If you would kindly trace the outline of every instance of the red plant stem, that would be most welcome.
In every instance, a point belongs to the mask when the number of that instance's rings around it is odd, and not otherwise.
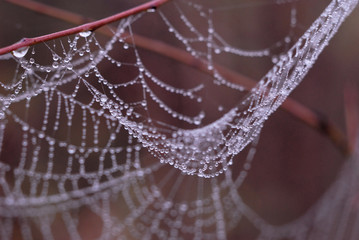
[[[312,110],[296,101],[288,97],[285,102],[281,105],[281,108],[306,124],[327,136],[340,151],[345,155],[350,154],[352,149],[350,147],[345,136],[335,125]],[[127,33],[124,31],[123,36],[125,41],[132,43],[132,39],[133,39],[136,45],[143,48],[175,60],[206,73],[211,74],[207,67],[206,62],[197,58],[182,50],[157,40],[152,39],[132,33],[132,38],[126,38]],[[80,15],[30,0],[4,0],[6,1],[43,14],[72,23],[79,25],[91,20]],[[254,87],[256,83],[255,81],[245,76],[218,64],[214,64],[214,66],[227,80],[237,84],[240,84],[247,89]],[[109,29],[104,29],[104,28],[97,31],[105,35],[112,36],[113,32]],[[161,1],[156,7],[167,1]],[[160,1],[151,1],[155,3]]]
[[[157,8],[170,0],[153,0],[125,11],[99,20],[88,23],[72,28],[57,32],[37,37],[31,38],[24,38],[19,42],[6,47],[0,49],[0,55],[5,54],[11,52],[20,48],[27,47],[38,43],[47,41],[74,34],[85,31],[93,31],[101,27],[124,18],[134,15],[152,8]]]

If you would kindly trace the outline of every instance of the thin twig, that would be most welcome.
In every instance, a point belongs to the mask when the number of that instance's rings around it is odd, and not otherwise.
[[[348,155],[350,151],[349,145],[344,134],[331,122],[312,110],[296,101],[288,97],[285,102],[280,106],[286,111],[309,126],[317,130],[327,136],[333,143],[344,155]],[[135,34],[131,34],[133,39],[124,37],[130,34],[125,32],[123,34],[125,41],[132,41],[132,39],[137,46],[143,48],[185,64],[196,69],[206,73],[211,74],[205,61],[201,60],[182,50],[167,44],[163,42]],[[4,0],[6,1],[43,14],[75,24],[79,25],[89,21],[89,19],[77,14],[30,0]],[[245,76],[218,64],[214,64],[214,66],[227,80],[237,84],[241,84],[244,88],[249,89],[255,86],[256,82],[253,80]],[[97,31],[108,36],[112,36],[113,32],[108,28],[102,28]],[[167,1],[151,1],[158,3],[157,7]]]
[[[37,37],[31,38],[24,38],[19,42],[6,47],[0,49],[0,55],[5,54],[11,52],[20,48],[26,47],[37,44],[37,43],[51,40],[74,34],[81,32],[89,31],[93,31],[101,27],[124,18],[134,15],[152,8],[156,8],[160,6],[169,1],[170,0],[154,0],[135,7],[120,13],[95,21],[88,23],[72,28],[57,32]]]

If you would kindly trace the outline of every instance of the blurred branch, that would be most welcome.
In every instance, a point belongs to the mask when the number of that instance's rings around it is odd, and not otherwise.
[[[358,122],[359,124],[359,110],[358,99],[359,101],[358,92],[358,85],[352,82],[346,84],[344,90],[344,105],[346,121],[348,143],[350,151],[353,152],[356,145],[358,131],[359,129]]]
[[[71,33],[66,30],[59,33],[66,32],[67,35],[80,32],[86,30],[92,30],[117,20],[145,10],[152,7],[156,7],[168,1],[169,0],[155,0],[111,17],[111,21],[105,19],[85,24],[84,23],[91,20],[77,14],[30,0],[4,0],[6,1],[43,14],[81,26],[73,28]],[[317,130],[327,136],[340,151],[345,155],[350,154],[350,148],[345,135],[332,123],[321,115],[314,111],[290,98],[286,98],[288,99],[280,106],[289,113],[309,126]],[[132,33],[132,38],[125,37],[130,34],[125,32],[122,35],[127,42],[132,43],[132,39],[137,46],[178,61],[203,72],[211,74],[206,62],[193,56],[187,52],[167,44],[163,42],[138,35]],[[225,67],[214,63],[214,67],[228,80],[234,83],[239,84],[248,89],[252,88],[256,85],[256,81]],[[114,31],[109,28],[102,28],[97,31],[105,35],[112,36]],[[88,26],[101,21],[101,25],[93,29]],[[114,16],[118,17],[114,20]]]
[[[341,152],[345,156],[349,156],[352,152],[347,139],[344,133],[339,129],[328,119],[324,115],[312,110],[296,101],[288,97],[285,102],[281,105],[282,109],[286,110],[286,111],[305,123],[309,126],[317,130],[329,138],[334,144]]]

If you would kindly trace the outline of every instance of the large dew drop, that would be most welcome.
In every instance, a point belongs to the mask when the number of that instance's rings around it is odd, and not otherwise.
[[[24,57],[27,53],[29,49],[29,46],[25,46],[27,47],[24,47],[17,49],[13,51],[12,50],[12,54],[17,58],[21,58]]]
[[[156,8],[157,9],[154,5],[153,7],[147,9],[147,12],[154,13],[152,12],[156,12]]]
[[[80,36],[85,38],[90,36],[92,33],[92,31],[84,31],[79,33]]]

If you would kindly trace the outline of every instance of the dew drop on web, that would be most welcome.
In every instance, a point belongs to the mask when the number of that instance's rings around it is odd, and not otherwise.
[[[52,66],[55,70],[56,69],[59,67],[59,63],[57,62],[53,62]]]
[[[85,38],[90,36],[92,33],[92,31],[84,31],[79,33],[80,36]]]
[[[156,8],[157,9],[154,5],[154,7],[149,8],[148,7],[147,12],[151,13],[156,12]]]
[[[69,145],[67,149],[69,154],[74,154],[76,151],[76,147],[73,145]]]
[[[13,56],[17,57],[15,58],[20,58],[24,57],[27,53],[29,49],[29,47],[27,46],[25,47],[24,47],[17,49],[13,51],[12,52]]]

